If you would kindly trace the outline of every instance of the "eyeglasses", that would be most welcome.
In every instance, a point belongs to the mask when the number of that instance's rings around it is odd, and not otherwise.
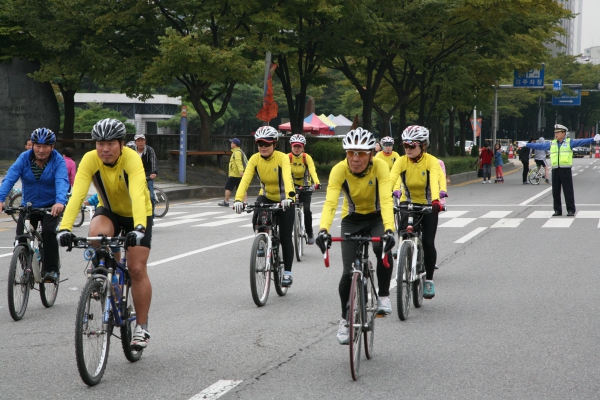
[[[417,141],[404,141],[403,143],[403,147],[406,149],[414,149],[419,146],[421,145],[421,143]]]
[[[261,147],[269,147],[274,143],[270,142],[260,141],[255,143],[258,145],[256,146]]]
[[[346,151],[348,157],[351,158],[355,156],[357,156],[361,158],[365,158],[369,156],[371,153],[371,151],[363,151],[350,150]]]

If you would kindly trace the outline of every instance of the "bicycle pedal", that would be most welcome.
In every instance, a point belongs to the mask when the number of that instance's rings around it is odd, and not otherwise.
[[[385,318],[388,316],[385,314],[376,314],[376,316],[375,314],[376,318]]]

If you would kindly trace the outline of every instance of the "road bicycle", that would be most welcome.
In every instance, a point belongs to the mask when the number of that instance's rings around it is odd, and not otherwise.
[[[307,191],[312,191],[312,186],[295,186],[296,193],[295,212],[295,216],[293,232],[295,253],[297,261],[302,261],[302,257],[304,252],[304,245],[307,244],[308,237],[306,231],[304,221],[304,216],[303,203],[299,201],[299,193]]]
[[[537,169],[531,169],[528,174],[528,180],[530,184],[538,185],[540,182],[545,180],[545,168],[543,167],[537,166]]]
[[[375,323],[375,318],[383,317],[385,316],[376,314],[378,296],[375,284],[376,274],[373,266],[368,258],[369,242],[382,242],[382,248],[386,247],[384,237],[371,237],[366,233],[360,232],[356,234],[346,234],[342,237],[330,237],[331,242],[353,241],[359,244],[356,253],[356,258],[353,264],[351,289],[346,314],[346,318],[349,324],[349,345],[350,367],[353,380],[357,380],[360,365],[361,353],[361,344],[363,340],[366,359],[371,359],[373,354]],[[325,266],[329,268],[329,244],[324,255]],[[388,258],[385,253],[381,253],[383,261],[385,267],[389,268]]]
[[[279,227],[278,212],[282,210],[280,204],[265,204],[256,202],[254,205],[247,205],[244,210],[249,213],[257,209],[257,217],[255,230],[258,231],[253,243],[251,251],[250,268],[250,283],[252,296],[253,300],[257,306],[261,307],[265,305],[269,295],[271,278],[273,280],[276,292],[280,296],[285,296],[289,287],[282,286],[282,282],[284,270],[284,266],[280,239],[278,231]]]
[[[16,321],[22,320],[27,308],[30,290],[35,289],[35,285],[39,283],[39,290],[42,303],[46,308],[52,307],[56,299],[60,282],[50,282],[44,281],[42,276],[43,266],[43,241],[40,233],[31,223],[30,218],[35,215],[43,216],[50,213],[51,208],[33,208],[29,202],[26,206],[8,207],[4,210],[7,214],[22,213],[24,217],[24,233],[17,237],[9,268],[8,281],[8,306],[11,317]]]
[[[403,321],[407,319],[409,313],[411,297],[415,308],[421,307],[423,303],[423,290],[425,278],[424,255],[422,242],[421,223],[423,216],[432,212],[432,206],[426,205],[404,204],[399,204],[394,207],[396,221],[398,227],[399,245],[396,259],[397,261],[396,276],[397,288],[397,303],[398,317]],[[402,224],[404,219],[406,219],[406,224]],[[405,225],[406,229],[399,229]]]
[[[75,332],[75,346],[77,367],[81,378],[88,386],[93,386],[99,383],[105,371],[110,347],[110,340],[113,335],[121,340],[122,348],[127,360],[131,362],[136,362],[142,357],[143,349],[131,346],[132,335],[136,322],[136,314],[131,293],[131,280],[126,264],[126,250],[122,250],[123,257],[118,263],[110,247],[122,247],[126,238],[122,236],[115,237],[99,236],[97,237],[76,237],[66,251],[71,251],[72,247],[84,249],[84,259],[88,261],[85,272],[87,280],[80,297],[77,308]],[[113,333],[115,327],[120,328],[120,337]],[[92,242],[99,248],[92,247]]]
[[[154,194],[155,198],[154,209],[154,217],[158,218],[162,218],[167,214],[169,207],[169,200],[167,194],[163,190],[156,186],[154,186]]]

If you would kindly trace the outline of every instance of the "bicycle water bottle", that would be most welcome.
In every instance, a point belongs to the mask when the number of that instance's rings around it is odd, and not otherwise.
[[[41,255],[39,250],[40,249],[36,247],[35,250],[35,256],[36,264],[39,270],[39,266],[41,265]]]
[[[115,271],[112,277],[112,284],[114,289],[115,297],[115,301],[118,301],[121,297],[121,291],[119,283],[119,278],[117,272],[118,271]]]

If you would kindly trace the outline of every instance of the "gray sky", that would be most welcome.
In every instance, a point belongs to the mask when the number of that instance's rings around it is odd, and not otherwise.
[[[583,0],[582,9],[582,25],[581,48],[581,53],[585,49],[594,46],[600,46],[600,0]]]

